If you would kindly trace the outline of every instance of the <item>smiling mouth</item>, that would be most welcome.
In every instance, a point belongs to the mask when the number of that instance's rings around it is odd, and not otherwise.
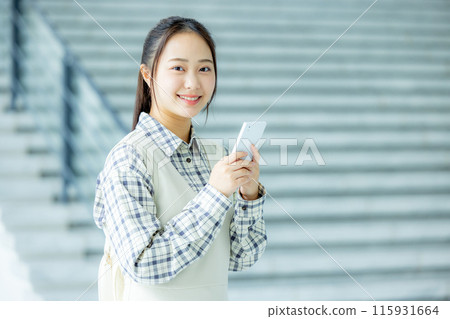
[[[196,101],[200,99],[201,97],[202,96],[191,97],[179,95],[177,95],[178,97],[187,101]]]

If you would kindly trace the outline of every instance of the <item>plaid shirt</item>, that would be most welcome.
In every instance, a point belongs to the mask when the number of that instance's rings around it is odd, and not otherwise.
[[[264,188],[260,183],[258,198],[252,201],[243,200],[238,191],[234,202],[218,191],[208,183],[210,170],[206,156],[201,149],[199,140],[192,126],[190,144],[186,143],[146,113],[141,113],[136,130],[143,130],[146,136],[169,157],[173,165],[195,191],[197,195],[186,205],[182,211],[163,225],[156,216],[156,207],[152,198],[153,190],[150,176],[140,156],[132,145],[120,141],[108,155],[104,168],[98,176],[94,208],[94,221],[99,228],[105,228],[122,269],[136,282],[151,284],[163,283],[169,281],[181,271],[206,253],[222,225],[224,217],[229,209],[234,205],[234,214],[230,224],[231,248],[229,266],[229,271],[240,271],[251,267],[264,252],[266,245],[266,230],[263,215],[263,206],[266,196]]]

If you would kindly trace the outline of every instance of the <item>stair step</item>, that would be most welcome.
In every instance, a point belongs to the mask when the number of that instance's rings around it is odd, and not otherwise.
[[[395,195],[388,194],[376,196],[372,194],[359,196],[355,194],[350,194],[345,196],[322,196],[298,198],[294,197],[290,197],[274,196],[275,202],[271,197],[267,197],[264,208],[264,215],[269,219],[293,222],[288,215],[290,215],[300,223],[304,221],[314,221],[321,220],[325,222],[332,220],[348,220],[348,221],[365,219],[369,220],[392,219],[425,218],[444,217],[448,218],[450,215],[450,201],[447,194],[417,194]]]
[[[29,112],[22,112],[18,113],[14,112],[2,112],[0,119],[0,132],[29,132],[36,131],[38,128],[32,114]]]
[[[347,220],[331,222],[324,221],[308,222],[297,221],[301,226],[293,221],[278,223],[266,222],[268,241],[273,250],[275,247],[286,248],[288,247],[301,249],[303,247],[315,246],[314,242],[307,234],[309,234],[320,243],[326,247],[341,246],[355,247],[362,246],[387,246],[399,244],[405,244],[441,243],[445,245],[450,242],[450,228],[448,227],[450,220],[450,215],[448,219],[433,219],[425,220],[421,219],[375,220],[351,221]]]
[[[23,154],[25,154],[32,149],[37,150],[48,150],[47,142],[45,138],[42,134],[37,134],[23,133],[19,134],[15,133],[5,133],[0,136],[0,149],[3,154],[13,152]]]
[[[39,230],[67,230],[71,225],[86,224],[88,221],[93,223],[92,214],[92,207],[88,208],[86,204],[78,203],[65,204],[50,202],[46,202],[42,201],[29,203],[18,203],[13,201],[8,203],[2,203],[1,207],[3,214],[3,221],[11,231],[24,231],[28,230],[32,231]]]
[[[97,280],[98,270],[100,259],[98,261],[82,260],[78,258],[60,258],[56,259],[33,261],[28,262],[34,286],[37,291],[47,291],[51,289],[73,289],[81,295],[85,289],[86,289]]]
[[[61,171],[61,160],[52,154],[34,154],[32,158],[24,156],[17,156],[4,158],[0,158],[0,175],[3,178],[11,178],[16,176],[39,177],[50,174],[59,176]]]
[[[0,76],[0,87],[5,88],[9,87],[10,83],[10,79],[8,77],[4,76]]]
[[[245,30],[233,31],[220,30],[215,32],[215,36],[216,42],[222,46],[230,46],[241,45],[245,46],[254,45],[258,45],[262,42],[294,48],[299,46],[299,43],[306,47],[315,48],[313,47],[326,48],[337,39],[335,35],[327,33],[309,34],[298,33],[295,29],[282,34],[270,29],[262,33],[246,32]],[[356,30],[349,34],[339,42],[347,48],[362,49],[388,47],[389,49],[416,48],[420,49],[425,46],[431,49],[448,49],[450,46],[450,40],[443,35],[439,36],[431,34],[429,36],[419,35],[414,35],[414,42],[410,42],[406,34],[392,33],[381,33],[369,34]],[[63,28],[60,32],[64,37],[69,38],[73,46],[84,43],[88,40],[96,43],[96,45],[110,45],[112,40],[101,30],[92,29],[86,30]],[[119,43],[125,47],[133,47],[137,44],[143,42],[143,34],[139,33],[131,34],[122,27],[120,28],[116,25],[112,25],[108,28],[108,32],[112,32]],[[135,29],[142,29],[143,27],[136,26]]]
[[[362,194],[366,195],[385,194],[420,194],[445,193],[450,191],[450,176],[447,171],[437,172],[396,172],[394,173],[388,172],[340,173],[332,173],[324,175],[311,173],[301,175],[301,170],[296,174],[281,174],[266,176],[261,176],[261,182],[266,185],[278,185],[272,190],[269,186],[267,189],[274,196],[281,194],[285,196],[304,197],[317,194],[322,195],[351,195]]]
[[[329,2],[314,0],[304,0],[300,2],[293,0],[286,0],[276,6],[269,3],[262,3],[259,1],[253,0],[249,0],[242,6],[245,7],[259,9],[290,9],[295,8],[299,9],[303,8],[306,10],[309,8],[324,8],[321,6]],[[117,12],[124,8],[134,8],[136,9],[144,7],[155,8],[172,8],[174,3],[179,3],[172,1],[150,4],[144,0],[136,0],[132,2],[127,6],[118,0],[112,0],[107,2],[100,2],[90,3],[91,8],[99,7],[100,8],[117,8]],[[437,8],[446,8],[448,3],[444,0],[436,0],[430,1],[433,5],[429,6],[418,0],[413,0],[409,1],[405,0],[399,0],[397,1],[386,1],[382,3],[384,8],[403,8],[407,12],[412,9],[429,9],[430,11]],[[340,0],[336,6],[329,5],[332,10],[345,11],[345,9],[350,10],[355,10],[361,7],[365,7],[365,5],[356,0]],[[219,2],[213,2],[206,4],[201,0],[194,0],[189,4],[204,4],[206,8],[213,7],[228,8],[230,7]],[[54,5],[64,7],[72,7],[67,3],[56,0],[39,0],[39,3],[47,5]],[[233,0],[229,2],[231,4],[242,3],[236,0]],[[179,7],[190,7],[183,3]]]
[[[330,255],[349,273],[355,275],[396,272],[417,272],[436,271],[441,270],[450,271],[450,248],[448,243],[440,244],[406,245],[382,247],[377,246],[367,247],[344,247],[346,248],[324,246]],[[312,248],[278,249],[267,249],[258,262],[247,272],[240,272],[232,273],[233,279],[257,277],[277,278],[282,277],[293,277],[306,278],[310,276],[330,276],[345,275],[341,268],[322,250],[317,246]]]
[[[17,177],[13,178],[0,180],[0,200],[3,201],[35,201],[49,201],[62,191],[62,183],[60,178],[50,178],[50,177],[43,179],[28,177]],[[26,194],[25,200],[24,198],[24,194]]]
[[[305,278],[269,279],[253,281],[238,279],[229,281],[229,300],[346,300],[371,300],[370,296],[363,290],[350,278],[345,275],[341,278],[320,277],[314,278]],[[447,300],[450,295],[448,288],[450,283],[449,272],[431,272],[405,272],[390,274],[371,274],[355,276],[356,280],[377,300]]]
[[[46,205],[46,210],[41,203],[37,209],[33,204],[23,205],[25,204],[17,205],[10,204],[6,205],[2,204],[1,208],[3,213],[2,216],[3,222],[11,231],[26,230],[34,230],[32,229],[41,230],[45,229],[52,230],[58,230],[67,228],[68,222],[69,221],[68,212],[64,209],[60,207],[58,208],[50,204]]]
[[[280,142],[292,144],[284,151],[276,140],[266,140],[259,150],[261,158],[260,161],[260,169],[263,174],[275,174],[279,172],[287,172],[298,173],[300,168],[304,172],[308,171],[320,173],[324,173],[340,171],[352,172],[361,171],[390,171],[394,172],[401,171],[421,171],[446,170],[450,168],[450,151],[428,151],[424,150],[410,151],[371,151],[331,152],[319,151],[321,156],[327,165],[323,166],[318,165],[318,160],[312,156],[312,151],[308,149],[308,154],[311,155],[311,160],[306,160],[302,163],[296,161],[300,160],[301,149],[309,145],[304,141],[293,139],[285,139]],[[234,141],[230,140],[230,144],[225,140],[224,145],[230,150],[234,145]]]
[[[311,129],[315,128],[324,130],[337,129],[382,129],[386,128],[403,130],[408,129],[420,130],[430,128],[450,128],[450,113],[446,114],[441,112],[426,112],[425,114],[404,112],[390,112],[388,117],[384,113],[371,111],[361,112],[337,112],[331,116],[329,112],[317,110],[316,112],[301,112],[301,110],[291,110],[283,113],[275,112],[265,119],[268,123],[268,128],[272,127],[294,129]],[[221,109],[217,109],[208,119],[208,124],[204,127],[200,126],[196,131],[204,131],[213,129],[223,129],[233,127],[240,129],[241,123],[235,121],[235,116]],[[251,122],[257,119],[261,115],[256,112],[243,111],[239,113],[241,119]]]
[[[202,12],[196,11],[192,4],[177,4],[176,10],[172,5],[144,4],[129,3],[120,5],[109,5],[89,3],[85,8],[106,26],[112,25],[115,17],[123,24],[126,16],[133,16],[133,26],[138,23],[144,24],[146,17],[148,25],[155,25],[161,17],[180,14],[185,15],[193,15],[207,26],[224,26],[227,22],[231,29],[242,28],[252,22],[260,26],[264,20],[270,19],[270,26],[285,26],[289,23],[295,29],[305,24],[310,31],[312,26],[338,27],[349,26],[369,5],[344,5],[340,2],[335,8],[327,2],[321,7],[309,7],[304,5],[280,7],[257,5],[245,5],[239,2],[239,12],[228,4],[219,6],[215,5],[209,6],[202,2]],[[358,27],[364,26],[383,30],[388,27],[403,29],[408,28],[417,28],[417,17],[422,19],[420,26],[445,26],[444,22],[450,16],[446,10],[440,10],[433,6],[414,9],[408,4],[394,9],[382,4],[380,6],[372,8],[358,24]],[[80,24],[90,22],[88,16],[79,14],[78,9],[67,5],[45,4],[45,10],[52,13],[52,20],[60,26],[68,26],[71,21]],[[153,13],[153,17],[148,17],[148,9]],[[254,14],[249,21],[248,17],[249,13]],[[267,22],[262,28],[268,28]]]
[[[40,230],[32,230],[28,229],[24,231],[15,231],[15,246],[22,259],[26,261],[35,260],[48,260],[64,258],[76,258],[83,259],[85,252],[85,239],[79,234],[62,229],[63,230],[48,230],[44,231]]]

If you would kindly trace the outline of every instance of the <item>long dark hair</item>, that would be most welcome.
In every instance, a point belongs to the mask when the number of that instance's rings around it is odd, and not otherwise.
[[[154,96],[154,84],[153,80],[159,59],[166,44],[173,35],[183,32],[195,32],[205,40],[211,51],[214,66],[215,76],[215,86],[210,100],[206,106],[207,117],[208,116],[209,106],[215,96],[217,84],[217,72],[215,48],[215,44],[208,30],[200,23],[194,19],[175,16],[171,16],[160,21],[147,35],[143,47],[141,63],[147,66],[151,73],[150,76],[151,89]],[[150,90],[139,69],[134,115],[133,118],[132,130],[134,130],[138,122],[140,113],[143,112],[149,113],[152,105]]]

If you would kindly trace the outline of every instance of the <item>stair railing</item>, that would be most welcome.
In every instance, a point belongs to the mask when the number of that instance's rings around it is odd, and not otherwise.
[[[78,60],[70,47],[59,34],[38,3],[32,0],[11,0],[12,31],[11,56],[12,60],[11,85],[11,111],[18,112],[23,109],[31,111],[40,130],[44,135],[49,149],[60,156],[61,160],[60,177],[61,175],[61,192],[56,198],[61,201],[80,200],[91,205],[95,189],[96,178],[103,165],[106,154],[117,141],[129,130],[116,113],[110,103]]]

